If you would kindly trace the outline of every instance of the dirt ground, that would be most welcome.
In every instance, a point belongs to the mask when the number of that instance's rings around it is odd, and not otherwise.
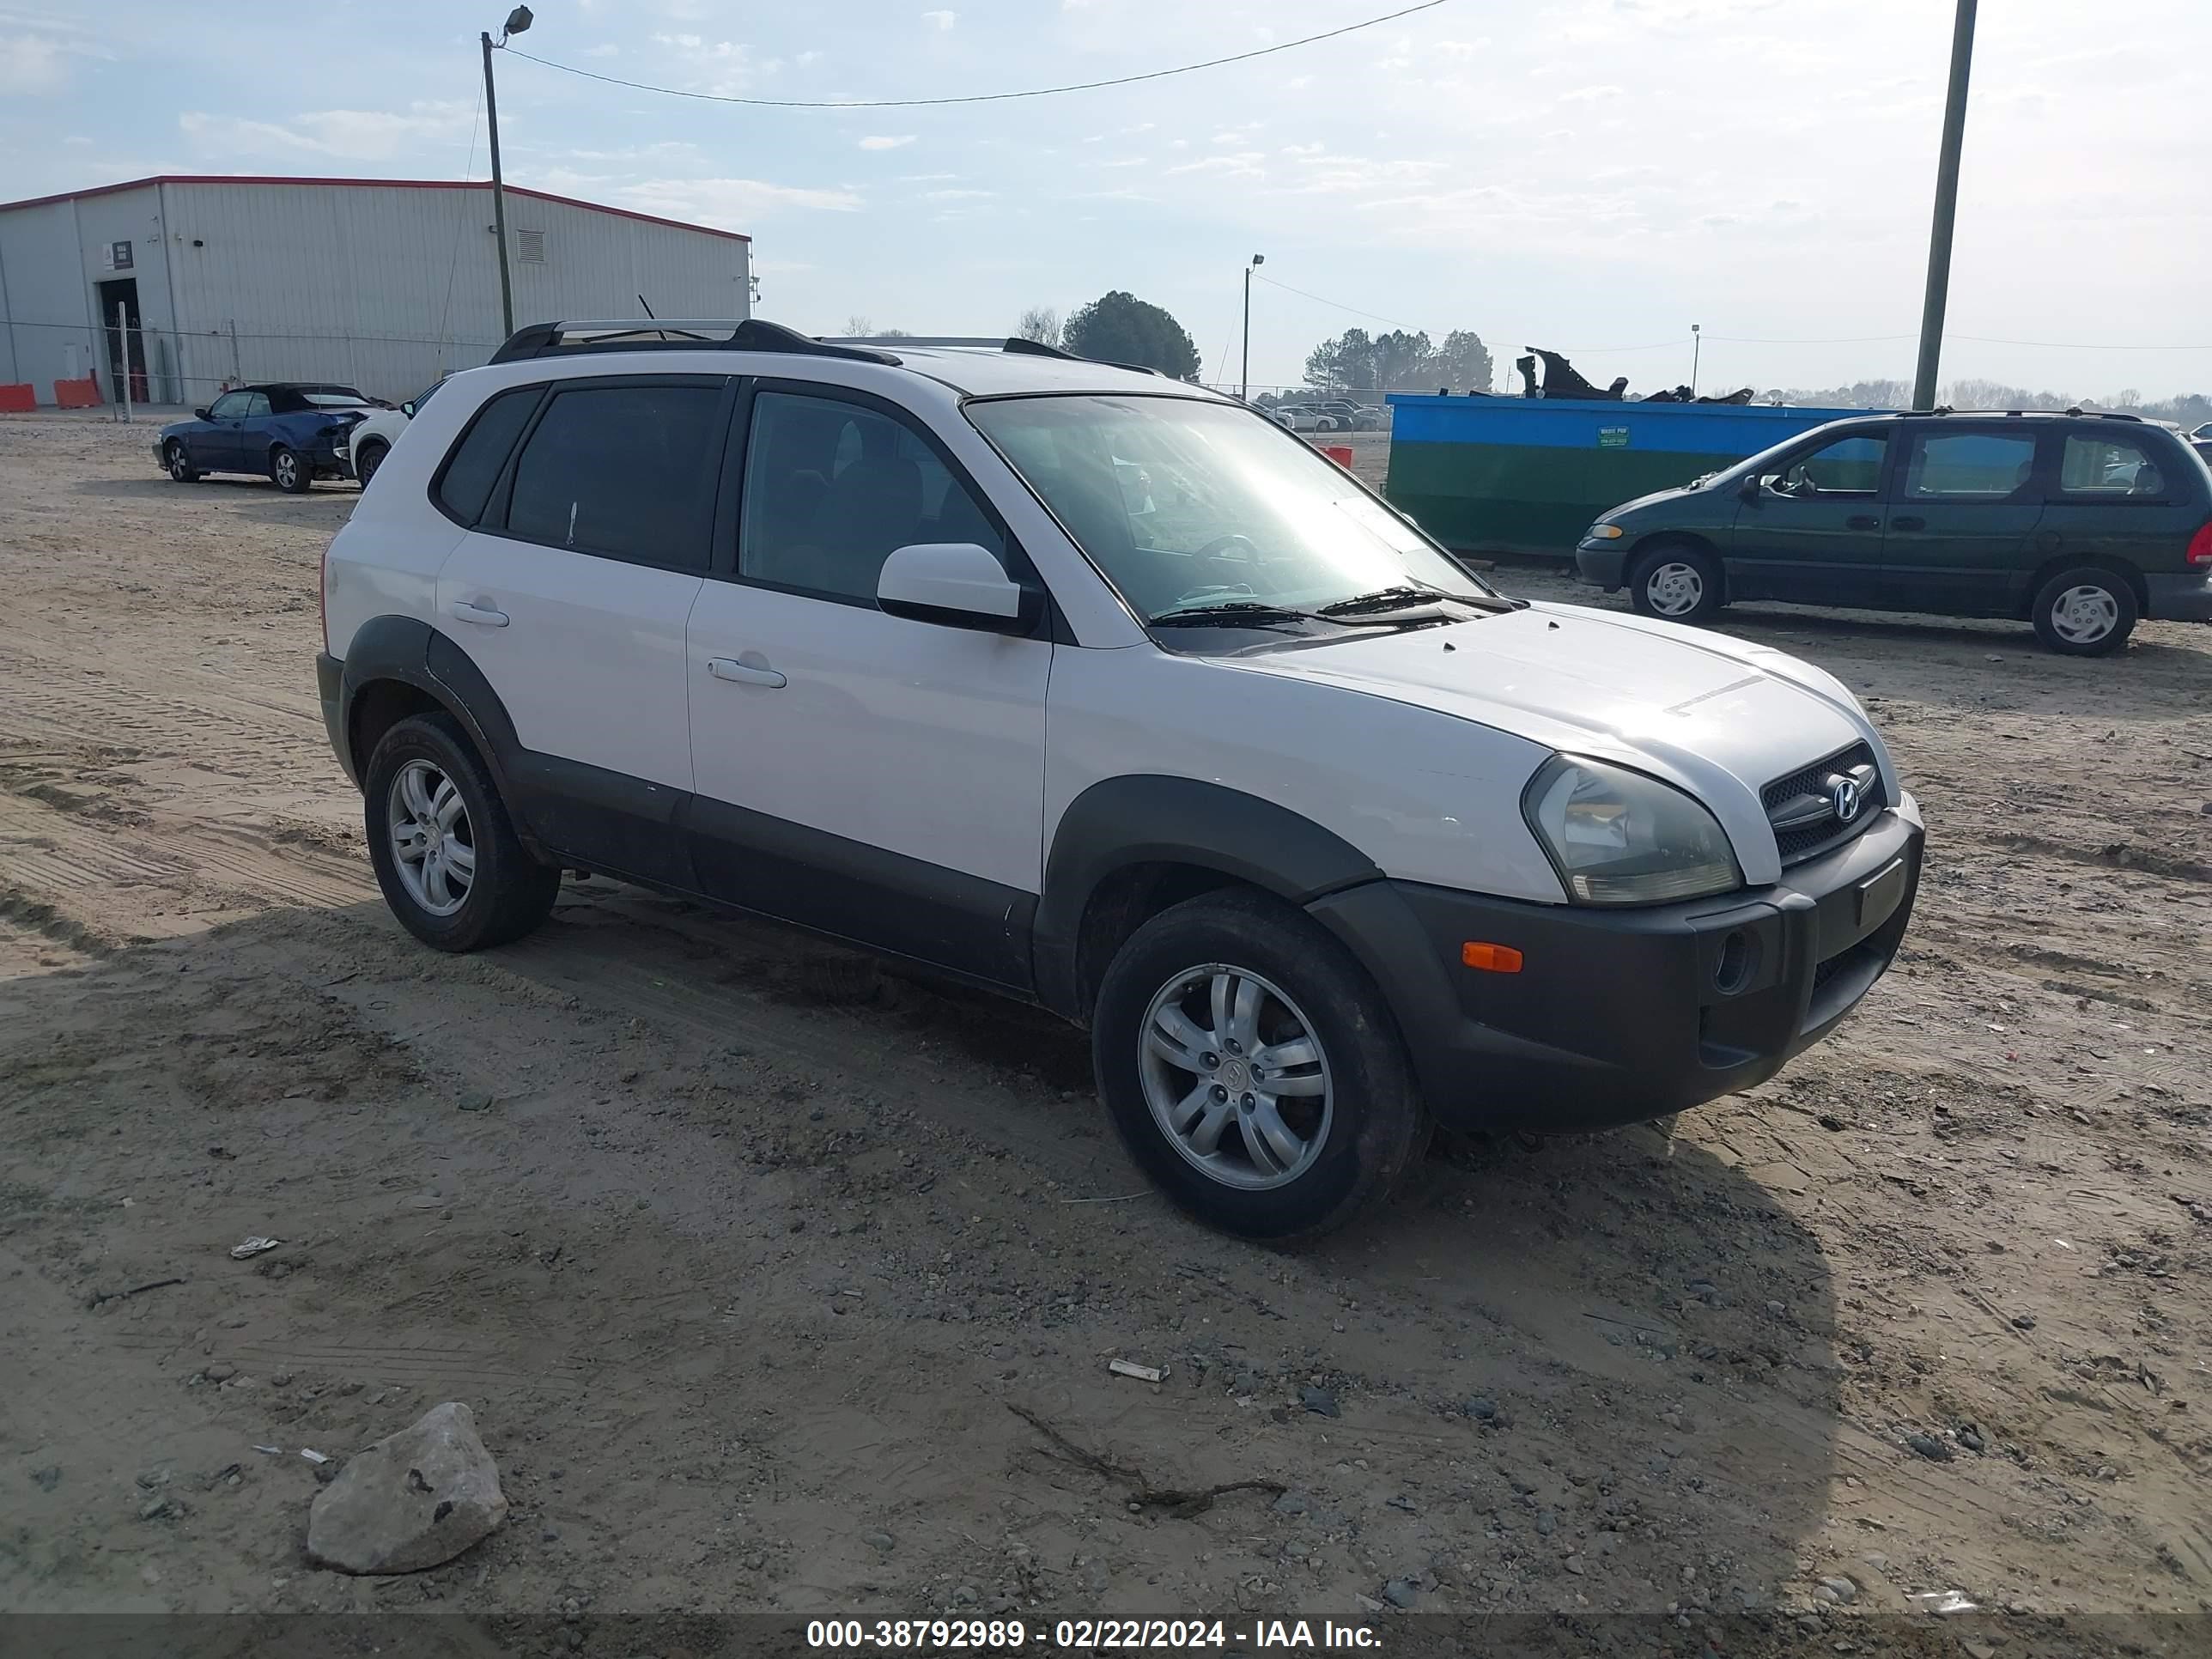
[[[1200,1232],[1144,1192],[1091,1097],[1084,1038],[1040,1015],[888,976],[830,945],[596,880],[571,886],[540,935],[491,956],[447,959],[404,937],[374,893],[353,794],[327,751],[313,690],[318,555],[357,498],[332,484],[293,499],[256,480],[174,485],[155,471],[144,428],[31,416],[0,428],[0,1609],[648,1611],[1258,1612],[1389,1620],[1418,1611],[1632,1613],[1685,1638],[1743,1607],[1780,1607],[1842,1653],[1856,1621],[1954,1589],[1984,1609],[2135,1615],[2212,1608],[2212,629],[2148,623],[2118,660],[2056,659],[2019,627],[1758,609],[1726,627],[1820,661],[1865,696],[1928,816],[1930,868],[1903,959],[1845,1028],[1768,1085],[1684,1117],[1677,1130],[1442,1148],[1394,1207],[1321,1247],[1279,1254]],[[404,1579],[348,1579],[304,1563],[312,1447],[338,1459],[450,1397],[471,1404],[514,1508],[505,1528],[448,1566]],[[1272,1480],[1187,1517],[1130,1502],[1134,1483],[1073,1462],[1015,1406],[1160,1487]],[[1556,571],[1510,568],[1509,592],[1577,598]],[[1157,1386],[1108,1373],[1113,1357],[1167,1368]],[[227,1255],[249,1233],[284,1241],[251,1261]]]

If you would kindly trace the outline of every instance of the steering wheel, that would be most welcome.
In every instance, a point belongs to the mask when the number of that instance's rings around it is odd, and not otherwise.
[[[1194,550],[1193,557],[1207,560],[1219,559],[1231,547],[1241,547],[1250,562],[1257,563],[1260,557],[1259,549],[1247,535],[1234,532],[1216,538]]]

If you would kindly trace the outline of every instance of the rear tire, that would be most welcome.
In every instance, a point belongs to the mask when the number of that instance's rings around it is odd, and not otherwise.
[[[2064,570],[2053,576],[2038,592],[2031,614],[2037,636],[2048,649],[2065,655],[2099,656],[2115,653],[2127,642],[2140,614],[2131,584],[2120,574],[2100,566],[2081,566]]]
[[[173,480],[184,483],[198,483],[204,475],[191,465],[188,452],[180,440],[171,440],[165,447],[165,467]]]
[[[288,447],[279,445],[270,453],[270,476],[278,489],[285,493],[307,494],[313,483],[312,467],[307,460]]]
[[[1264,894],[1240,891],[1205,895],[1170,908],[1139,927],[1110,962],[1098,994],[1093,1024],[1094,1066],[1099,1090],[1133,1159],[1179,1207],[1204,1224],[1244,1238],[1279,1242],[1328,1232],[1383,1197],[1399,1180],[1429,1127],[1395,1023],[1380,992],[1343,945],[1307,915]]]
[[[547,916],[559,891],[561,872],[537,863],[523,847],[489,773],[455,720],[441,713],[411,717],[396,723],[377,744],[364,778],[365,828],[377,880],[395,917],[417,938],[441,951],[467,952],[508,943],[533,931]]]
[[[1639,556],[1628,584],[1633,607],[1639,615],[1692,625],[1706,625],[1726,603],[1719,561],[1710,551],[1688,541],[1671,540],[1659,543]]]

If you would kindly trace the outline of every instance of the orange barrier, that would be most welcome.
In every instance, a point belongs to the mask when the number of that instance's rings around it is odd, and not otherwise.
[[[60,408],[88,408],[99,406],[104,402],[95,377],[88,375],[76,380],[58,380],[54,382],[55,403]]]
[[[1352,448],[1346,446],[1329,445],[1319,447],[1323,453],[1340,466],[1348,470],[1352,467],[1354,461],[1354,453]]]
[[[34,386],[29,383],[0,384],[0,412],[32,412],[35,407]]]

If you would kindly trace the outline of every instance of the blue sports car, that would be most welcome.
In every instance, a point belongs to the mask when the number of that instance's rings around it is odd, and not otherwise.
[[[224,392],[210,406],[195,410],[195,418],[162,427],[153,445],[156,461],[179,483],[194,483],[208,472],[244,472],[269,477],[286,493],[306,493],[317,477],[337,478],[346,476],[337,449],[340,434],[381,405],[351,387],[327,384],[279,383],[245,386]]]

